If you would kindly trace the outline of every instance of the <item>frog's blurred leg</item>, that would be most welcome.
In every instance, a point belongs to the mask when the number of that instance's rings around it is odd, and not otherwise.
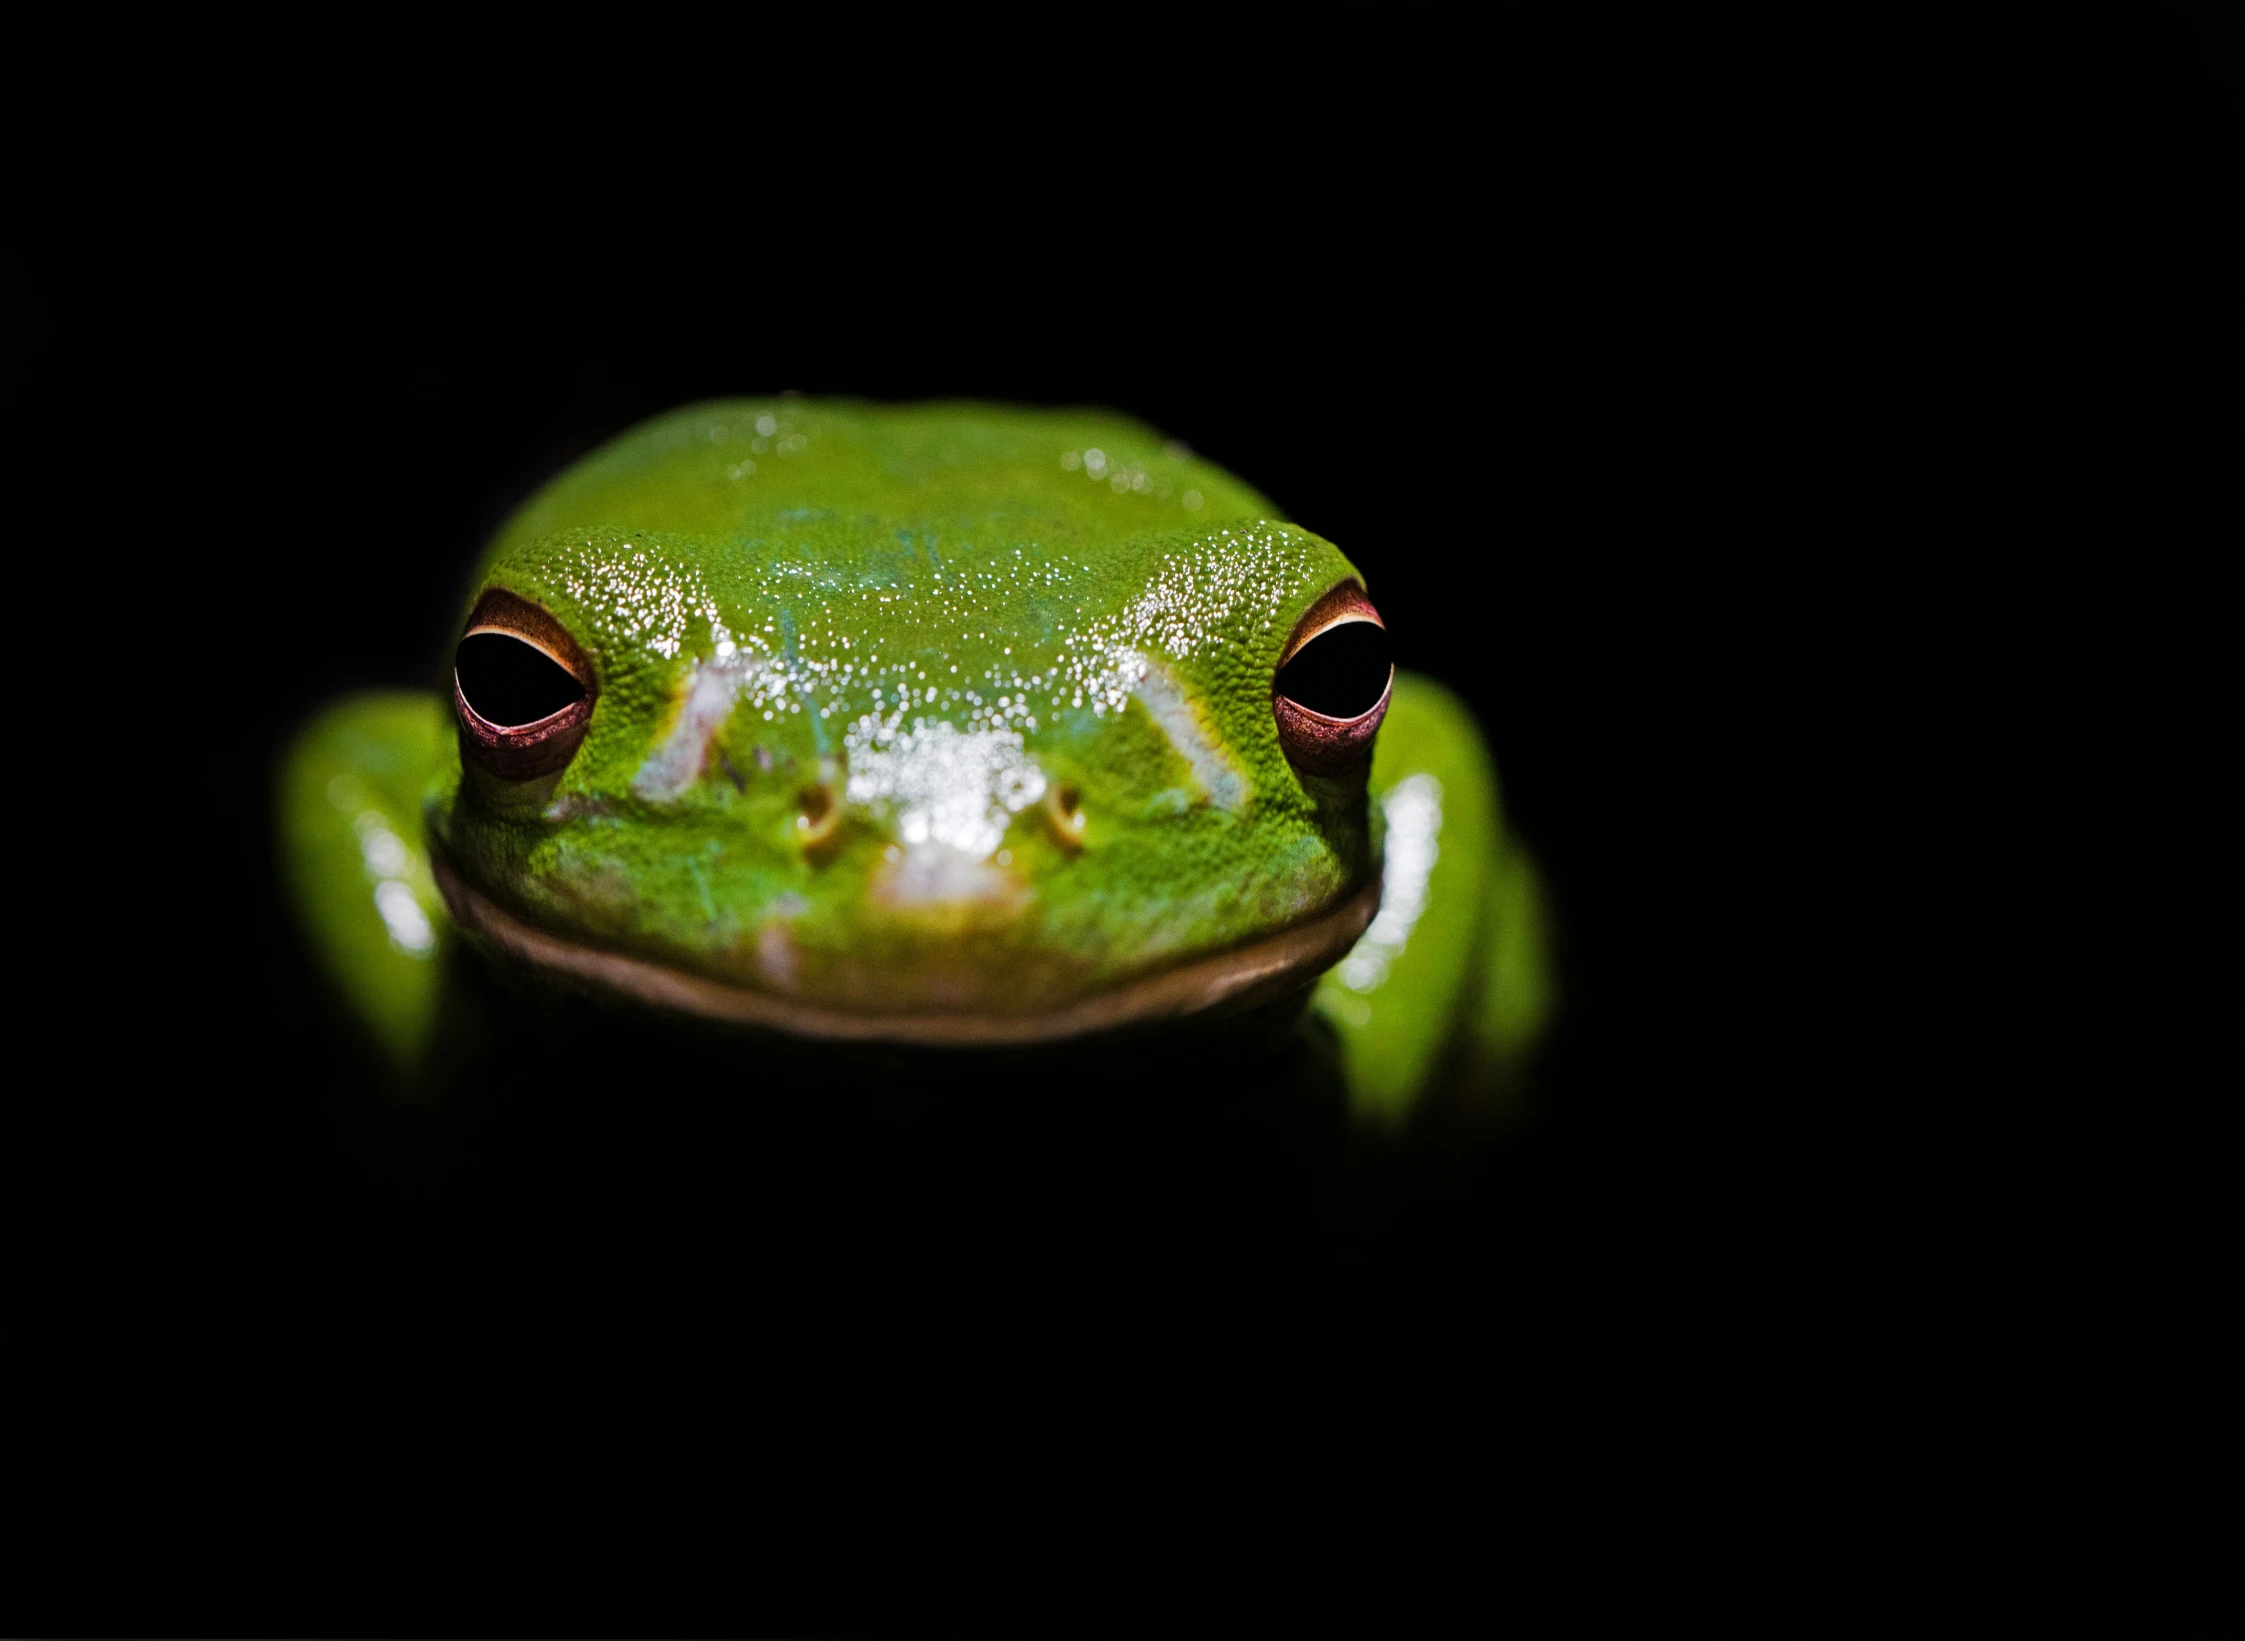
[[[442,700],[431,692],[356,694],[324,708],[299,732],[287,750],[279,778],[279,863],[301,927],[319,963],[400,1073],[410,1081],[422,1066],[437,1018],[447,951],[455,939],[428,861],[422,816],[423,793],[453,757],[454,727]]]
[[[1430,679],[1399,671],[1375,752],[1370,797],[1385,819],[1383,899],[1377,918],[1348,956],[1319,982],[1314,1005],[1336,1030],[1352,1107],[1363,1120],[1401,1124],[1438,1079],[1451,1074],[1474,1086],[1460,1091],[1469,1096],[1512,1083],[1551,1010],[1541,895],[1533,864],[1506,835],[1494,768],[1478,729],[1462,702]]]
[[[1465,1023],[1463,1075],[1468,1095],[1485,1101],[1508,1099],[1517,1092],[1528,1061],[1555,1013],[1557,994],[1550,952],[1549,914],[1542,878],[1531,856],[1508,831],[1491,868],[1484,907],[1477,995]]]

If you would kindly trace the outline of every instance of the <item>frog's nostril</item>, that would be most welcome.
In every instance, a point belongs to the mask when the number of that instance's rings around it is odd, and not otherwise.
[[[1062,847],[1072,853],[1082,849],[1087,820],[1081,805],[1079,792],[1071,783],[1058,783],[1048,788],[1043,807],[1049,828]]]
[[[822,780],[803,789],[800,795],[800,809],[795,821],[797,840],[807,855],[817,858],[829,853],[841,833],[843,808],[833,782]]]

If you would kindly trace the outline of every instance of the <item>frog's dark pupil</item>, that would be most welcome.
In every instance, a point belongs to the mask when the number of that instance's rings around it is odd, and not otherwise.
[[[1369,621],[1352,620],[1330,627],[1302,647],[1281,670],[1276,686],[1278,692],[1309,711],[1340,720],[1357,719],[1377,705],[1390,680],[1392,665],[1388,635],[1382,627]]]
[[[461,694],[472,709],[488,723],[503,728],[531,725],[583,699],[586,690],[570,673],[534,646],[504,633],[482,632],[466,636],[456,650],[455,666]]]

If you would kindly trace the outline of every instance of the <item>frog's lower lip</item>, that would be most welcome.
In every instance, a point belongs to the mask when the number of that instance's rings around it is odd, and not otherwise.
[[[460,878],[434,849],[432,863],[445,900],[461,924],[521,961],[649,1006],[808,1038],[967,1048],[1048,1043],[1141,1024],[1243,1010],[1297,990],[1346,954],[1373,919],[1381,897],[1378,874],[1330,909],[1263,939],[1138,979],[1031,1016],[965,1012],[862,1013],[832,1009],[743,988],[646,960],[561,938],[517,918]]]

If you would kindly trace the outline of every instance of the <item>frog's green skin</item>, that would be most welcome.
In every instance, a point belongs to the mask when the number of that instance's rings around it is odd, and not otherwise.
[[[890,407],[785,398],[696,404],[643,424],[558,477],[502,527],[471,583],[462,616],[494,587],[544,608],[580,646],[597,684],[584,744],[558,775],[510,783],[462,761],[447,696],[382,694],[337,702],[301,732],[281,777],[282,855],[314,946],[358,1014],[409,1072],[424,1049],[450,964],[493,946],[570,982],[799,1035],[961,1043],[1052,1041],[1297,990],[1340,957],[1316,989],[1359,1110],[1402,1115],[1442,1066],[1489,1069],[1519,1060],[1548,1010],[1533,869],[1504,836],[1493,771],[1471,719],[1438,684],[1400,672],[1368,776],[1306,777],[1284,755],[1271,683],[1295,623],[1355,568],[1241,482],[1139,424],[1109,415],[960,404]]]

